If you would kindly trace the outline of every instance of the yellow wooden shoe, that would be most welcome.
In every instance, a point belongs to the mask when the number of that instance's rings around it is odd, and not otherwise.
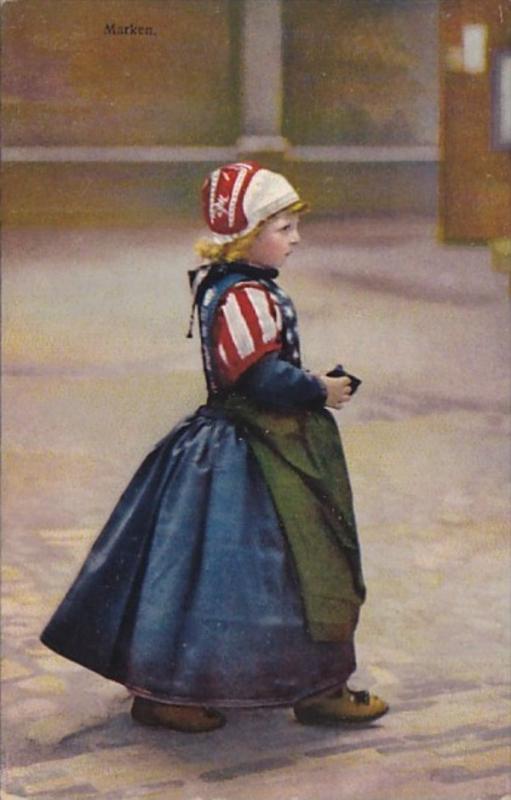
[[[135,696],[130,714],[135,721],[144,725],[164,727],[181,732],[192,733],[210,732],[225,725],[225,717],[215,709],[204,707],[174,705],[161,703]]]
[[[377,696],[365,691],[354,691],[345,686],[339,690],[312,697],[298,702],[293,708],[296,719],[303,724],[332,725],[346,723],[350,724],[355,723],[368,724],[383,716],[389,709],[388,704]]]

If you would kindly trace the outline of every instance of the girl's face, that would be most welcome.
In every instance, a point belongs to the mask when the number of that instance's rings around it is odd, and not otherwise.
[[[292,251],[293,247],[301,241],[298,231],[298,225],[299,221],[298,214],[290,212],[283,211],[268,220],[263,226],[259,234],[251,245],[247,254],[247,259],[250,263],[260,266],[265,266],[280,268]]]

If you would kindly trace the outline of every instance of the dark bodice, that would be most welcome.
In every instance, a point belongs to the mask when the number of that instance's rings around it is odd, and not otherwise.
[[[245,394],[262,406],[281,409],[298,409],[323,407],[327,392],[319,379],[302,369],[296,309],[291,299],[275,281],[278,274],[277,269],[256,267],[242,262],[234,262],[227,264],[215,264],[195,273],[195,305],[198,309],[204,370],[209,394],[214,397],[233,391]],[[213,326],[216,312],[220,302],[227,291],[239,282],[256,281],[267,289],[280,311],[282,322],[280,351],[265,356],[243,374],[236,384],[227,387],[221,383],[214,351]]]

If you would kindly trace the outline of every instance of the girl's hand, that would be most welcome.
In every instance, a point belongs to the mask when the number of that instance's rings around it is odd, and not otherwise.
[[[336,409],[341,409],[345,403],[349,402],[351,398],[351,383],[350,378],[346,377],[335,378],[324,375],[318,376],[324,385],[327,391],[327,396],[325,406]]]

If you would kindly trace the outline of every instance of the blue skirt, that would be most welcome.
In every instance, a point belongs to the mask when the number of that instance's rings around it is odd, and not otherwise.
[[[341,685],[355,669],[354,642],[314,642],[308,633],[299,586],[287,541],[259,467],[245,439],[219,409],[203,407],[182,422],[149,453],[123,494],[70,589],[42,634],[42,641],[56,652],[132,689],[136,693],[165,702],[242,707],[288,705],[310,694]]]

